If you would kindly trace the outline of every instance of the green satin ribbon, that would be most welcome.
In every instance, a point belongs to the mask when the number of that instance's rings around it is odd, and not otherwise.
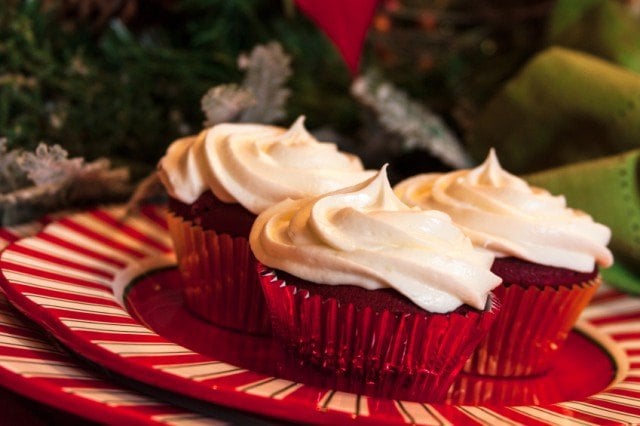
[[[561,46],[590,53],[640,73],[640,20],[630,12],[629,8],[618,1],[604,0],[558,0],[555,4],[550,15],[547,30],[547,44]]]
[[[579,161],[592,159],[623,152],[640,147],[640,74],[590,55],[562,48],[555,47],[546,50],[537,55],[512,79],[501,90],[478,116],[467,136],[467,145],[476,161],[482,161],[491,147],[495,147],[502,164],[513,173],[529,173]]]
[[[603,278],[612,285],[628,292],[640,294],[640,148],[625,153],[568,165],[525,176],[531,184],[545,188],[555,194],[562,194],[566,197],[568,206],[583,210],[591,215],[595,220],[608,226],[612,232],[612,238],[609,246],[615,257],[615,265],[602,271]]]

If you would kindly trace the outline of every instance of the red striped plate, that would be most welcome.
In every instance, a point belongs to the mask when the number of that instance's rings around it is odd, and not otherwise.
[[[361,396],[326,388],[299,383],[282,377],[268,375],[188,349],[150,330],[124,308],[123,296],[125,288],[141,275],[162,266],[172,266],[174,261],[161,209],[145,208],[140,214],[124,217],[120,208],[109,208],[68,216],[49,225],[38,236],[18,241],[5,250],[0,260],[4,281],[3,286],[11,301],[65,344],[83,356],[127,377],[192,398],[293,421],[334,423],[353,422],[357,423],[484,424],[640,424],[640,300],[611,291],[602,292],[584,314],[583,332],[598,342],[615,362],[616,375],[608,388],[592,395],[545,405],[472,405],[450,404],[436,405]],[[595,369],[583,371],[582,375],[588,377]]]
[[[189,425],[213,423],[214,419],[190,412],[157,400],[122,386],[114,382],[104,374],[93,370],[84,365],[79,364],[77,360],[51,341],[42,331],[38,329],[11,306],[4,295],[0,292],[0,382],[2,386],[27,397],[93,421],[117,424],[156,424]],[[22,238],[37,234],[48,220],[44,220],[20,226],[0,228],[0,250]],[[237,420],[234,413],[226,412],[226,418]]]

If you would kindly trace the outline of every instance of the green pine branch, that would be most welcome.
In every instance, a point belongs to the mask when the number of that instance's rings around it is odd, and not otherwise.
[[[267,0],[178,0],[154,22],[127,26],[114,19],[99,35],[79,23],[68,29],[59,22],[60,17],[52,13],[45,14],[38,0],[10,1],[0,9],[0,136],[6,136],[13,147],[34,148],[41,141],[62,146],[73,155],[89,158],[108,157],[119,163],[138,166],[138,176],[152,168],[172,140],[185,134],[199,131],[205,118],[200,109],[200,98],[213,86],[242,80],[242,72],[238,69],[237,58],[242,53],[248,53],[257,44],[277,39],[293,57],[292,96],[284,123],[303,112],[311,122],[327,123],[326,110],[338,124],[354,118],[354,104],[348,93],[348,75],[334,49],[314,25],[299,15],[286,15],[278,3]]]

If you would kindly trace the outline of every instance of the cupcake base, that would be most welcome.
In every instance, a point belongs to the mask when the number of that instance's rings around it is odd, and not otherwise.
[[[398,301],[403,297],[394,292],[371,291],[351,286],[324,286],[298,280],[288,275],[283,279],[280,271],[273,271],[258,263],[258,271],[271,316],[274,335],[280,339],[293,355],[303,362],[326,372],[328,380],[341,381],[340,387],[356,392],[384,397],[392,395],[405,399],[435,402],[443,400],[450,385],[472,351],[488,330],[495,317],[498,308],[493,298],[489,299],[486,310],[478,311],[466,306],[447,314],[426,313],[408,301]],[[333,291],[344,287],[344,301],[338,294],[322,295],[322,290]],[[407,308],[399,310],[394,309],[398,303]]]
[[[502,277],[505,281],[493,291],[501,301],[502,308],[494,325],[486,337],[479,345],[465,365],[464,371],[468,373],[498,377],[513,377],[532,376],[545,374],[552,366],[554,359],[580,314],[595,293],[600,281],[597,271],[584,274],[560,268],[553,268],[508,258],[496,259],[492,271]]]
[[[184,286],[185,303],[188,309],[201,318],[216,325],[239,331],[256,334],[270,334],[270,323],[268,313],[258,278],[255,272],[255,260],[250,249],[247,236],[250,213],[236,216],[239,220],[235,226],[228,218],[235,215],[228,212],[224,214],[224,203],[211,198],[213,194],[207,193],[192,205],[188,206],[173,200],[167,220]],[[221,230],[215,229],[215,217],[227,217],[226,222],[220,222]],[[232,211],[239,207],[232,205]]]

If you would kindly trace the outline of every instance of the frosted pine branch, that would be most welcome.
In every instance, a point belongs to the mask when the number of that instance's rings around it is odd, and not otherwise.
[[[387,130],[402,137],[402,150],[406,151],[417,148],[426,150],[446,164],[454,168],[462,168],[471,166],[471,159],[455,135],[438,116],[419,103],[410,99],[407,95],[388,82],[382,81],[373,73],[368,73],[352,82],[351,92],[357,100],[374,111],[383,127]]]
[[[45,213],[91,202],[100,202],[125,199],[131,192],[131,186],[129,182],[129,171],[125,168],[112,169],[110,163],[106,158],[87,163],[81,158],[68,158],[68,152],[57,145],[51,146],[41,143],[34,152],[19,150],[7,151],[6,140],[0,139],[0,226],[9,225],[36,219]]]
[[[5,194],[26,186],[30,184],[27,175],[17,162],[21,152],[17,150],[7,151],[7,138],[0,138],[0,194]]]
[[[79,173],[83,166],[84,160],[80,158],[69,159],[67,151],[56,145],[50,147],[43,143],[40,143],[34,153],[28,152],[22,153],[18,160],[19,165],[27,175],[32,182],[37,186],[62,183],[71,179]]]
[[[252,93],[246,88],[242,88],[235,84],[226,84],[213,87],[205,94],[201,101],[202,109],[206,116],[205,127],[212,126],[219,123],[237,121],[242,111],[256,104],[256,100]]]
[[[239,68],[246,71],[243,87],[253,94],[257,103],[243,111],[240,121],[249,122],[271,123],[286,116],[285,105],[291,91],[283,86],[292,74],[290,63],[291,59],[284,51],[281,45],[275,41],[264,45],[259,45],[254,48],[249,56],[243,55],[239,57]]]
[[[290,65],[291,59],[276,41],[268,44],[256,46],[249,55],[241,55],[238,59],[239,68],[247,73],[241,86],[234,84],[227,84],[216,86],[209,90],[201,100],[201,107],[206,117],[205,126],[211,126],[224,122],[243,122],[272,123],[286,116],[285,106],[291,91],[284,86],[292,73]]]

